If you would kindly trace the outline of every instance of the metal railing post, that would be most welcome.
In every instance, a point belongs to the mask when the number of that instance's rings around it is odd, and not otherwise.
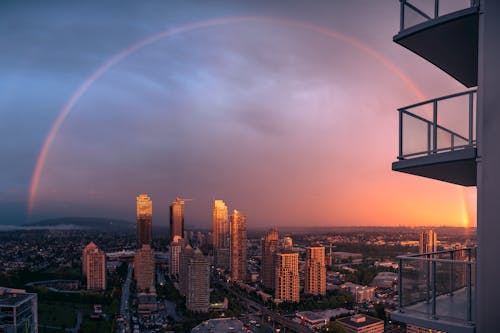
[[[474,92],[471,92],[469,95],[469,141],[468,143],[471,147],[473,144],[473,128],[474,124],[473,113],[474,104],[473,102]]]
[[[472,320],[472,281],[471,266],[472,264],[473,263],[469,262],[465,265],[467,265],[466,280],[467,278],[467,321],[469,324]]]
[[[450,265],[450,296],[453,296],[454,288],[455,290],[454,275],[454,262],[453,264],[454,256],[454,250],[450,251],[450,258],[452,261]]]
[[[431,153],[431,124],[429,123],[427,123],[427,155],[430,155]]]
[[[406,0],[400,0],[400,31],[404,30],[404,26],[405,12],[405,6]]]
[[[398,111],[399,111],[399,152],[398,159],[403,159],[403,132],[402,134],[403,128],[403,112],[400,108]]]
[[[437,292],[436,288],[437,284],[436,279],[436,261],[433,260],[432,263],[432,319],[437,319],[436,312],[436,298]]]
[[[433,101],[433,152],[436,153],[437,151],[437,110],[437,100]]]
[[[434,13],[434,18],[437,18],[439,15],[439,0],[435,0]]]
[[[403,261],[400,257],[399,261],[398,280],[398,301],[399,311],[402,312],[403,306],[403,281],[402,277]]]
[[[426,257],[427,257],[426,268],[426,284],[427,288],[426,295],[426,302],[429,303],[430,301],[430,295],[431,281],[430,258],[430,254],[427,254]]]

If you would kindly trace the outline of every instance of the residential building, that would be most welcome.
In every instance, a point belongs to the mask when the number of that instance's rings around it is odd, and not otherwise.
[[[170,250],[169,255],[170,253],[169,274],[172,275],[179,275],[180,261],[180,257],[182,249],[183,243],[183,239],[178,236],[176,236],[170,245]]]
[[[193,249],[188,243],[186,246],[182,247],[179,266],[179,279],[178,277],[179,285],[179,291],[182,296],[186,296],[187,291],[188,271],[188,264],[189,260],[193,254]]]
[[[154,255],[150,245],[144,244],[136,253],[134,260],[134,277],[136,281],[136,286],[139,291],[153,291],[155,284],[154,280],[155,276],[155,268]]]
[[[437,330],[433,330],[428,328],[426,328],[412,324],[407,324],[406,329],[406,333],[445,333],[447,332]]]
[[[313,247],[307,247],[306,250],[305,283],[304,292],[307,294],[318,295],[326,295],[326,276],[325,253],[325,248],[321,246],[315,246]]]
[[[293,239],[289,236],[285,236],[282,241],[282,250],[285,252],[294,250],[293,249]]]
[[[359,303],[371,302],[374,300],[375,296],[375,292],[376,288],[374,287],[364,286],[360,285],[350,282],[346,282],[340,286],[340,288],[348,290],[354,296],[355,300],[356,303],[361,304]]]
[[[0,332],[11,333],[19,332],[26,333],[38,333],[38,327],[37,294],[33,293],[26,293],[25,290],[5,288],[0,287]]]
[[[247,265],[247,223],[246,216],[237,210],[234,210],[231,217],[230,230],[230,264],[231,276],[234,281],[246,281]]]
[[[184,237],[184,208],[185,200],[183,199],[177,198],[170,206],[170,241],[173,241],[175,236]]]
[[[215,267],[226,270],[230,270],[230,259],[229,252],[230,243],[229,228],[228,209],[226,205],[223,200],[214,200],[214,204],[212,212],[213,221],[212,243],[213,241]]]
[[[136,206],[137,228],[137,248],[140,249],[142,245],[146,244],[150,245],[152,238],[152,201],[150,196],[146,194],[140,194],[136,199]]]
[[[429,253],[436,252],[437,250],[437,233],[432,230],[425,230],[427,231],[422,231],[420,235],[419,248],[419,253],[423,254],[424,253]]]
[[[210,304],[210,271],[209,262],[198,248],[193,251],[193,255],[187,260],[186,307],[188,310],[196,312],[208,312]]]
[[[300,285],[298,265],[298,253],[287,252],[285,253],[276,253],[276,263],[275,270],[276,268],[275,293],[275,297],[276,301],[285,302],[300,302]]]
[[[349,333],[384,333],[384,322],[383,320],[366,315],[362,314],[357,314],[350,317],[347,317],[336,319],[345,329]]]
[[[269,289],[274,289],[275,285],[275,255],[279,250],[279,236],[277,228],[271,228],[268,232],[261,240],[261,278],[263,286]]]
[[[106,290],[106,254],[98,248],[94,242],[90,242],[82,251],[82,271],[86,277],[87,283],[87,289],[92,290]]]

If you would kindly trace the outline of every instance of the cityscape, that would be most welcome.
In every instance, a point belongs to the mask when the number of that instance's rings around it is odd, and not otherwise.
[[[0,333],[149,333],[172,332],[209,333],[494,333],[499,331],[496,308],[500,294],[498,201],[500,189],[498,78],[500,74],[500,2],[492,0],[268,1],[160,1],[7,1],[0,3],[0,27],[4,46],[0,61],[0,195]]]

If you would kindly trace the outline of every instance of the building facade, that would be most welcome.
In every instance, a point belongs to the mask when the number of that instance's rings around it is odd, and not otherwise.
[[[26,293],[25,290],[5,288],[0,287],[0,332],[13,333],[21,332],[24,333],[38,333],[37,294],[33,293]]]
[[[186,296],[187,291],[188,271],[188,263],[193,254],[193,250],[191,246],[188,244],[187,245],[182,247],[179,266],[179,276],[178,280],[179,284],[179,291],[182,296]]]
[[[317,247],[307,247],[306,250],[305,283],[304,289],[305,294],[319,295],[326,295],[326,276],[325,253],[325,247],[315,246]]]
[[[338,322],[345,328],[346,332],[351,333],[384,333],[384,322],[383,320],[366,315],[361,314],[357,314],[353,316],[337,319]]]
[[[177,199],[170,205],[170,241],[173,241],[175,236],[184,237],[184,208],[185,200],[179,198],[175,198]]]
[[[98,248],[94,242],[90,242],[82,251],[82,271],[87,281],[87,290],[106,290],[106,254]]]
[[[193,251],[193,255],[187,260],[186,303],[186,308],[191,311],[198,312],[208,312],[210,304],[210,271],[209,262],[198,248]]]
[[[154,254],[149,244],[145,244],[137,251],[134,260],[134,277],[136,281],[137,288],[139,291],[154,290],[155,282],[154,284],[155,269]]]
[[[230,270],[229,253],[230,241],[229,232],[229,228],[228,209],[226,205],[223,200],[215,200],[213,208],[213,221],[212,240],[214,252],[214,260],[216,268],[221,268],[225,270]]]
[[[298,264],[298,253],[289,252],[287,253],[277,253],[275,256],[276,263],[275,270],[276,268],[275,277],[275,299],[284,302],[300,302],[300,282]]]
[[[265,287],[270,289],[274,289],[275,285],[275,255],[279,250],[279,234],[277,229],[273,227],[261,240],[261,247],[262,251],[261,266],[261,277],[262,283]]]
[[[427,231],[422,231],[420,235],[419,246],[419,253],[423,254],[424,253],[429,253],[436,252],[437,250],[437,233],[432,230],[425,230]]]
[[[231,276],[234,281],[246,281],[247,265],[247,225],[246,216],[235,209],[231,217],[230,230],[230,264]]]
[[[150,245],[152,237],[152,201],[150,196],[146,194],[140,194],[136,199],[136,207],[137,229],[137,248],[140,249],[142,245],[146,244]]]
[[[170,257],[169,270],[169,274],[172,275],[179,275],[180,263],[180,259],[182,248],[183,241],[180,237],[176,236],[170,245],[170,251],[169,255]]]

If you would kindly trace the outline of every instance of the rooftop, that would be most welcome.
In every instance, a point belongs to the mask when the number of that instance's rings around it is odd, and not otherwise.
[[[16,306],[35,296],[37,294],[27,293],[24,290],[4,288],[0,287],[0,307],[11,307]]]
[[[337,319],[337,320],[343,324],[359,328],[359,327],[363,327],[381,322],[383,323],[385,321],[366,315],[362,315],[358,314],[353,316]]]
[[[235,318],[220,318],[216,319],[211,319],[203,322],[199,325],[195,327],[191,330],[191,333],[214,332],[232,332],[237,333],[239,332],[244,333],[248,333],[248,329],[244,328],[244,324],[239,320]]]

